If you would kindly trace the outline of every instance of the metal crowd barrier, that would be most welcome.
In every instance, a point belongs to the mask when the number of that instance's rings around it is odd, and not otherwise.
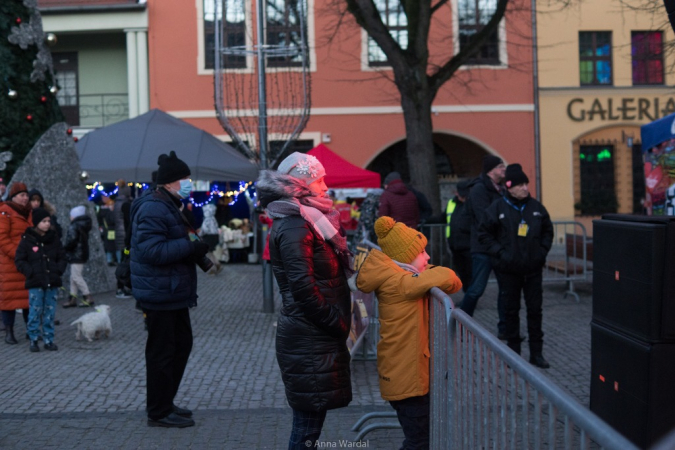
[[[570,448],[589,449],[591,445],[613,450],[633,450],[637,448],[630,442],[505,345],[464,312],[454,308],[451,299],[437,288],[433,288],[431,310],[431,412],[430,449],[452,449],[501,448],[513,449]]]
[[[448,267],[452,267],[452,256],[446,236],[447,225],[442,223],[438,224],[424,224],[419,227],[419,229],[422,233],[427,238],[428,242],[426,250],[430,257],[430,264]]]
[[[588,238],[584,225],[578,222],[569,221],[553,221],[554,235],[552,247],[547,257],[543,272],[543,282],[567,282],[567,290],[564,295],[570,294],[575,297],[576,301],[580,301],[579,296],[574,290],[574,281],[587,281],[589,273],[592,269],[592,240]],[[447,224],[425,224],[420,227],[420,231],[426,236],[428,241],[427,250],[432,264],[452,267],[452,255],[445,236]],[[492,273],[490,281],[495,283],[496,279]]]
[[[658,441],[650,450],[671,450],[675,449],[675,430],[673,430]]]
[[[543,276],[543,282],[567,282],[567,290],[564,295],[570,294],[579,302],[579,296],[574,290],[574,281],[587,281],[589,272],[592,268],[592,241],[588,238],[584,225],[578,222],[568,221],[557,221],[552,223],[554,228],[554,239],[544,267]]]

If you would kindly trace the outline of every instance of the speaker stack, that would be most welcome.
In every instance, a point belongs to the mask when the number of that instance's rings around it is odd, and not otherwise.
[[[617,214],[608,214],[593,222],[594,263],[593,272],[593,313],[591,327],[591,410],[641,448],[648,448],[675,427],[675,216],[637,216]]]

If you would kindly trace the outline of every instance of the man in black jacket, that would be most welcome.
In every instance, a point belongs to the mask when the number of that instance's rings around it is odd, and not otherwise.
[[[505,166],[499,157],[492,155],[486,155],[483,160],[483,171],[471,187],[465,207],[471,220],[471,242],[470,247],[472,266],[472,279],[461,304],[461,309],[472,316],[479,299],[484,293],[492,267],[486,246],[481,244],[478,239],[478,228],[484,217],[485,210],[496,200],[501,198],[503,188],[501,184],[504,178]],[[504,331],[503,305],[498,297],[499,324],[497,328],[502,339]]]
[[[508,346],[520,354],[521,341],[519,327],[519,318],[521,291],[524,295],[527,312],[527,323],[530,352],[530,362],[540,368],[550,368],[549,364],[543,356],[542,307],[542,268],[553,241],[553,227],[548,212],[540,202],[530,197],[528,187],[529,180],[519,164],[513,164],[506,167],[505,182],[507,192],[503,198],[495,201],[485,212],[485,217],[479,228],[479,242],[486,247],[499,282],[500,294],[505,304],[505,332]]]
[[[457,184],[456,193],[455,197],[450,200],[446,209],[448,216],[449,227],[448,232],[448,242],[452,255],[452,268],[461,280],[464,287],[464,292],[466,293],[471,282],[472,276],[472,267],[470,247],[471,218],[467,213],[465,204],[470,188],[471,180],[463,180]]]
[[[209,246],[190,236],[190,230],[181,212],[182,204],[180,199],[188,196],[192,189],[189,167],[172,151],[169,156],[160,154],[156,190],[140,197],[132,205],[131,261],[130,265],[133,294],[140,304],[145,314],[148,333],[145,352],[147,379],[147,402],[148,426],[181,428],[195,425],[191,411],[175,406],[174,399],[179,388],[192,347],[193,339],[188,307],[196,306],[197,296],[197,279],[195,262],[204,258]]]

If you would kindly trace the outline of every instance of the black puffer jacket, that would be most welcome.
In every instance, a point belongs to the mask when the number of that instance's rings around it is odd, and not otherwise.
[[[15,254],[15,263],[17,268],[26,278],[25,289],[40,288],[45,289],[62,287],[61,277],[66,268],[65,252],[57,235],[56,231],[49,229],[45,235],[41,235],[31,226],[25,232]]]
[[[277,326],[276,353],[289,404],[292,408],[305,411],[323,411],[347,406],[352,398],[350,375],[350,357],[346,342],[351,326],[351,299],[346,277],[330,244],[317,237],[311,225],[298,215],[275,220],[271,231],[270,252],[273,271],[278,283],[283,302]]]
[[[179,201],[161,187],[147,195],[143,195],[134,202],[131,209],[132,224],[130,257],[131,281],[133,288],[133,295],[144,309],[157,310],[177,310],[197,305],[197,281],[196,264],[190,259],[195,250],[195,244],[190,240],[185,221],[181,214]]]
[[[482,173],[478,178],[471,182],[469,194],[465,206],[466,212],[471,219],[471,236],[470,251],[473,253],[488,253],[488,248],[479,242],[478,235],[478,230],[487,209],[494,201],[501,198],[501,193],[495,189],[493,182],[486,174]]]
[[[544,206],[537,200],[529,197],[520,202],[507,195],[506,199],[512,204],[510,204],[503,198],[496,200],[486,211],[478,233],[480,243],[488,249],[487,253],[491,256],[492,267],[497,271],[522,275],[528,275],[541,270],[551,247],[553,238],[553,227],[548,213]],[[523,220],[528,227],[526,236],[518,236],[519,225]]]
[[[451,216],[450,223],[450,229],[449,246],[452,251],[465,251],[470,249],[471,229],[471,219],[466,208],[466,203],[460,201],[456,196],[455,198],[456,206]]]
[[[89,233],[92,228],[92,221],[88,215],[83,215],[76,218],[70,223],[63,246],[66,253],[66,258],[69,263],[78,264],[83,264],[87,262],[89,258]]]

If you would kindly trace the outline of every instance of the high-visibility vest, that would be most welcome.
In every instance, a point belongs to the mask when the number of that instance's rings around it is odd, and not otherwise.
[[[450,237],[450,225],[451,217],[457,205],[457,204],[454,197],[448,203],[446,207],[446,224],[447,222],[446,231],[446,239]]]

